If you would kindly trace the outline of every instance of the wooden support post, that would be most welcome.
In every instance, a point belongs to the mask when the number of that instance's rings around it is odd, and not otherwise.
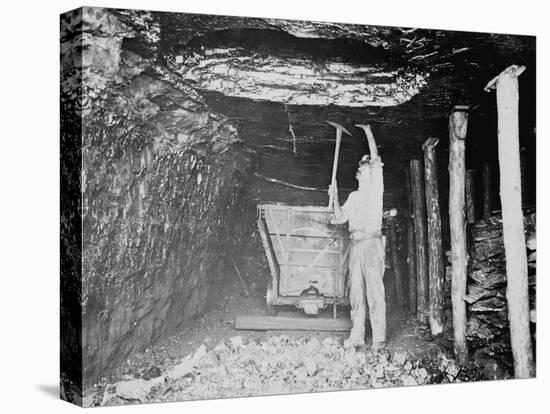
[[[424,154],[425,176],[425,185],[427,216],[428,238],[429,274],[429,322],[432,335],[437,335],[443,332],[444,316],[444,274],[441,229],[441,219],[439,201],[438,176],[437,159],[435,148],[439,141],[437,138],[429,138],[423,145]]]
[[[394,276],[394,284],[396,293],[397,303],[400,310],[402,310],[405,304],[403,285],[400,263],[399,264],[398,242],[396,224],[394,217],[389,217],[388,221],[389,239],[391,251],[393,272]]]
[[[483,172],[482,176],[483,188],[483,218],[487,221],[491,215],[492,211],[492,176],[490,167],[487,161],[483,165]]]
[[[524,71],[525,67],[513,65],[509,67],[487,85],[486,90],[496,87],[498,122],[498,151],[500,170],[500,192],[502,208],[503,234],[506,258],[507,296],[512,350],[513,354],[515,378],[528,378],[534,376],[535,372],[529,326],[528,280],[526,250],[523,220],[521,190],[519,140],[518,85],[518,76]]]
[[[466,170],[465,187],[466,211],[467,224],[473,224],[476,218],[475,199],[475,170]]]
[[[417,305],[416,269],[416,260],[415,239],[413,218],[412,209],[412,196],[411,185],[410,168],[405,169],[406,181],[406,186],[408,207],[407,226],[407,254],[408,276],[408,290],[409,312],[412,314],[416,313]]]
[[[426,215],[425,193],[424,186],[424,178],[422,170],[422,164],[420,160],[410,160],[411,178],[411,188],[413,207],[416,251],[417,294],[417,320],[425,324],[427,315],[428,306],[428,265],[427,242]]]
[[[468,352],[466,340],[466,305],[464,299],[466,292],[467,270],[466,233],[465,212],[465,141],[468,121],[467,106],[456,106],[449,118],[449,133],[450,137],[449,156],[449,176],[450,180],[449,201],[449,213],[451,244],[452,284],[451,293],[454,336],[454,352],[459,364],[465,366],[468,362]]]

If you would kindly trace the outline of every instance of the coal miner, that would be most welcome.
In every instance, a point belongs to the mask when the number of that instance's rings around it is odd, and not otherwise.
[[[360,161],[355,178],[358,182],[358,189],[350,193],[346,203],[341,207],[338,198],[338,193],[336,185],[328,187],[334,198],[334,216],[331,220],[331,224],[342,224],[348,222],[351,242],[349,261],[350,297],[352,328],[349,339],[345,341],[346,346],[363,345],[365,341],[366,306],[368,302],[373,345],[374,349],[384,348],[386,339],[386,314],[385,293],[383,281],[385,266],[385,251],[381,233],[383,210],[383,164],[378,154],[374,137],[369,125],[356,125],[364,130],[368,141],[370,155],[364,155]]]

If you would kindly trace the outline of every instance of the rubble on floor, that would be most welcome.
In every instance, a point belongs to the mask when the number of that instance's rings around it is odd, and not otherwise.
[[[209,349],[202,344],[197,350],[157,377],[146,379],[129,377],[115,384],[106,385],[102,391],[87,399],[89,406],[124,404],[130,402],[156,402],[293,393],[419,385],[423,384],[461,382],[460,368],[439,350],[424,360],[404,350],[391,348],[374,351],[367,347],[345,348],[340,338],[328,337],[321,341],[315,337],[295,339],[282,335],[272,336],[261,342],[236,336]]]

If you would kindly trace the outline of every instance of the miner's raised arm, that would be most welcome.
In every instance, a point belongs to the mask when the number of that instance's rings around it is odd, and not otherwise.
[[[329,185],[329,194],[332,192],[334,203],[334,214],[331,218],[330,223],[333,224],[342,224],[348,221],[348,219],[344,209],[340,206],[337,186],[335,181],[334,187],[333,185]]]

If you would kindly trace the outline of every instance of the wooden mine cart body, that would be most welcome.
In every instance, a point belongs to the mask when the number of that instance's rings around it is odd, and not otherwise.
[[[304,310],[305,314],[317,314],[319,310],[332,304],[336,315],[336,305],[349,305],[348,291],[346,284],[350,243],[347,226],[329,224],[332,211],[326,207],[310,206],[293,206],[278,204],[259,204],[258,209],[258,226],[272,275],[272,282],[268,286],[266,298],[268,313],[274,314],[274,305],[293,305]]]

